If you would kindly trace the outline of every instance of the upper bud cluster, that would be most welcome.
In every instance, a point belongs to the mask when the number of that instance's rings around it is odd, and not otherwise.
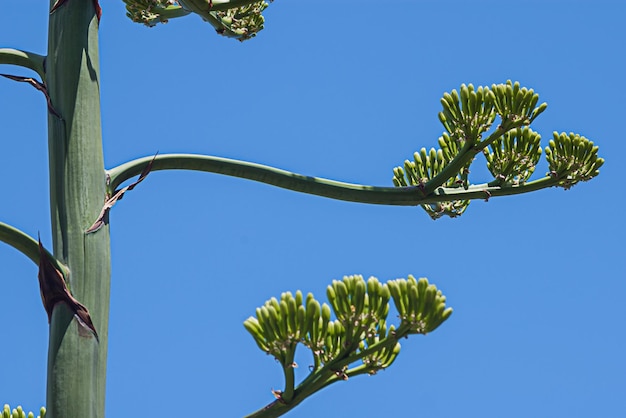
[[[449,135],[454,139],[460,141],[469,141],[474,142],[478,140],[484,132],[488,130],[495,119],[496,115],[494,104],[495,97],[488,87],[479,87],[476,90],[472,84],[466,85],[462,84],[460,91],[460,97],[455,89],[450,93],[445,93],[441,101],[443,111],[438,114],[440,120]]]
[[[482,138],[482,134],[490,129],[498,115],[507,129],[530,124],[548,106],[544,103],[537,106],[539,97],[532,89],[522,88],[518,82],[513,83],[509,80],[504,84],[492,85],[491,88],[480,86],[476,89],[472,84],[466,85],[462,83],[459,94],[455,89],[450,93],[444,93],[441,102],[443,109],[438,115],[440,120],[450,137],[458,141],[468,141],[474,144]]]
[[[243,6],[224,10],[214,10],[212,0],[177,0],[182,7],[198,15],[213,26],[218,34],[244,41],[252,38],[263,28],[264,22],[264,18],[261,13],[269,6],[265,1],[260,1]]]
[[[224,9],[224,5],[214,7],[213,0],[123,0],[126,4],[127,16],[135,22],[142,23],[150,27],[154,26],[159,23],[166,23],[169,19],[183,16],[193,13],[198,15],[213,26],[218,34],[243,41],[253,38],[264,26],[264,18],[261,13],[268,7],[268,3],[264,1],[258,1],[239,7]]]
[[[539,96],[532,89],[522,88],[518,82],[512,83],[511,80],[507,80],[506,84],[492,85],[492,89],[495,99],[495,108],[503,123],[511,123],[516,127],[524,125],[528,125],[547,108],[547,104],[543,103],[537,107]]]
[[[155,26],[159,23],[167,23],[169,18],[187,14],[190,12],[185,12],[175,0],[122,0],[126,3],[127,16],[134,22],[141,23],[147,26],[151,27]]]
[[[222,35],[234,37],[241,41],[244,41],[255,37],[258,32],[264,28],[264,18],[261,13],[269,6],[264,0],[239,8],[216,12],[216,16],[223,28],[216,28],[217,32]]]

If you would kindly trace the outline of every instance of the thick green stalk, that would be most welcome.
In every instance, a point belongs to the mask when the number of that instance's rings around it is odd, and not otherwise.
[[[110,274],[110,250],[108,225],[93,234],[84,234],[102,208],[105,195],[105,179],[101,135],[99,84],[98,24],[92,1],[74,0],[65,3],[50,15],[49,26],[48,55],[46,62],[46,82],[53,107],[63,119],[49,114],[49,141],[50,195],[54,256],[69,267],[70,273],[67,285],[75,298],[87,307],[99,336],[99,341],[81,326],[65,304],[56,304],[51,318],[48,360],[47,406],[49,418],[104,418],[104,413]]]

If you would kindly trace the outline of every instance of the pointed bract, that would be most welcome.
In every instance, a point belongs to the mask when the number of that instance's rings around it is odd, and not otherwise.
[[[38,276],[42,301],[50,323],[54,306],[58,303],[65,303],[74,314],[80,325],[90,330],[99,342],[99,337],[91,319],[88,309],[74,298],[70,293],[66,285],[63,275],[54,265],[50,260],[47,252],[39,239],[40,259]]]

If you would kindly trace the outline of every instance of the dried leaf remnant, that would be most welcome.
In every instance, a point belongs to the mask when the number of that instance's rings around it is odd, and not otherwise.
[[[99,0],[92,0],[98,21],[99,22],[101,18],[102,12],[102,10],[99,4]],[[67,0],[57,0],[50,10],[50,15],[63,5],[67,3]]]
[[[107,221],[110,209],[114,206],[117,201],[122,199],[123,195],[128,191],[132,190],[136,186],[145,179],[151,170],[155,159],[158,154],[158,152],[151,161],[146,166],[140,175],[137,181],[117,191],[110,197],[106,201],[96,220],[86,231],[86,233],[92,233],[98,231]]]
[[[31,85],[44,94],[46,98],[48,109],[51,113],[57,117],[57,118],[62,119],[61,115],[55,110],[53,106],[45,84],[33,78],[29,77],[18,76],[7,74],[0,74],[0,76],[16,81],[21,82],[25,82]]]
[[[38,276],[42,301],[50,323],[54,306],[58,303],[64,303],[70,308],[81,327],[88,329],[92,332],[98,342],[100,340],[87,308],[83,305],[71,295],[66,285],[63,275],[54,265],[51,261],[47,252],[39,239],[39,250],[40,254],[39,271]]]

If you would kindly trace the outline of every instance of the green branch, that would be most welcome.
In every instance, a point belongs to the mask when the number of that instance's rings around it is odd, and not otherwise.
[[[11,246],[32,260],[37,265],[39,265],[40,258],[39,253],[39,246],[37,240],[36,240],[22,231],[7,224],[0,221],[0,240]]]
[[[439,173],[425,184],[424,189],[424,194],[428,195],[451,178],[455,177],[464,166],[473,160],[476,155],[502,135],[507,132],[517,127],[521,122],[516,124],[506,121],[509,123],[504,123],[500,126],[484,141],[477,144],[473,141],[467,141],[457,156]]]
[[[290,190],[339,200],[372,204],[408,206],[458,200],[481,199],[485,200],[491,197],[520,194],[558,185],[559,179],[555,177],[547,177],[519,185],[491,186],[487,184],[471,185],[467,189],[460,187],[440,187],[425,196],[420,188],[415,186],[401,187],[380,187],[354,184],[303,175],[259,164],[205,155],[187,154],[166,154],[153,157],[143,157],[118,166],[108,171],[109,179],[108,192],[110,196],[124,182],[135,176],[140,175],[146,166],[154,159],[152,171],[169,170],[186,170],[210,172],[256,181]]]
[[[213,6],[210,11],[225,11],[231,9],[238,8],[250,5],[259,2],[259,0],[213,0],[212,2]]]
[[[33,238],[24,232],[3,222],[0,222],[0,241],[1,241],[11,246],[26,256],[38,266],[40,263],[40,250],[38,241]],[[61,263],[51,254],[46,250],[47,255],[57,269],[65,275],[69,272],[68,267]]]
[[[169,5],[171,6],[164,7],[154,6],[151,10],[152,13],[159,15],[161,21],[166,22],[167,20],[182,17],[190,14],[190,11],[186,10],[179,6],[175,6]]]
[[[25,51],[9,48],[0,48],[0,64],[4,64],[15,65],[30,69],[34,71],[44,80],[45,78],[45,72],[44,68],[45,56]]]

